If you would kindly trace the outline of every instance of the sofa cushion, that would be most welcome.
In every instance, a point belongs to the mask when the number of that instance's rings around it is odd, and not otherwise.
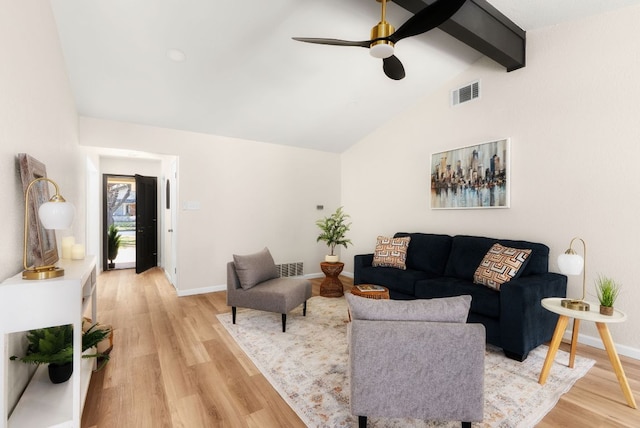
[[[234,263],[240,284],[243,289],[248,289],[264,281],[276,278],[279,276],[273,259],[267,247],[257,253],[246,255],[233,255]]]
[[[415,297],[421,299],[426,299],[448,297],[462,295],[469,295],[472,297],[471,306],[471,312],[492,318],[500,318],[500,293],[487,287],[481,287],[472,283],[471,281],[448,277],[438,277],[417,282],[415,288]]]
[[[389,267],[399,269],[406,270],[406,263],[407,249],[411,239],[410,237],[392,238],[382,236],[378,236],[373,258],[372,265],[374,267]]]
[[[488,251],[494,243],[498,243],[504,246],[522,249],[531,249],[532,251],[527,264],[522,271],[521,276],[525,276],[544,273],[548,272],[548,264],[549,248],[543,244],[526,241],[520,241],[499,239],[461,235],[453,236],[451,250],[444,274],[445,276],[458,278],[473,281],[473,277],[476,269],[479,265]]]
[[[489,250],[477,268],[474,274],[474,283],[486,286],[499,291],[502,284],[520,276],[529,259],[531,253],[531,249],[518,249],[510,247],[506,247],[496,243]]]
[[[420,321],[465,323],[468,315],[471,300],[471,296],[459,296],[441,299],[419,300],[402,301],[381,299],[369,299],[347,293],[346,296],[352,319],[387,321]]]
[[[400,237],[409,236],[411,239],[407,254],[406,264],[408,269],[413,269],[436,274],[443,275],[448,260],[451,247],[452,237],[448,235],[436,234],[398,232],[393,237]]]

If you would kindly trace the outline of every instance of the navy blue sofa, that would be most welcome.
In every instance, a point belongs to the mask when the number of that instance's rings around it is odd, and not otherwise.
[[[519,361],[525,360],[530,350],[551,339],[558,316],[542,308],[540,300],[547,297],[566,297],[567,276],[548,271],[549,247],[540,243],[472,236],[417,233],[397,233],[395,237],[411,236],[407,253],[406,270],[386,267],[372,267],[373,254],[356,255],[354,262],[354,285],[367,283],[382,285],[389,288],[391,299],[419,299],[471,295],[472,299],[468,322],[481,323],[485,326],[487,342],[503,349],[506,356]],[[509,247],[533,250],[520,276],[502,285],[499,291],[473,283],[474,272],[494,242]]]

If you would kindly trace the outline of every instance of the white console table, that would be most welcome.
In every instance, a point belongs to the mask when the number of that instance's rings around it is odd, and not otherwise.
[[[46,280],[23,280],[20,274],[8,279],[0,284],[0,361],[0,375],[2,391],[2,401],[0,401],[0,428],[11,427],[19,428],[36,427],[80,427],[82,410],[95,362],[94,358],[82,360],[81,355],[82,316],[90,304],[92,320],[96,321],[96,262],[94,256],[89,256],[81,261],[61,260],[59,264],[66,271],[63,277]],[[74,330],[74,342],[73,375],[69,381],[57,385],[50,382],[46,365],[40,365],[16,406],[10,418],[8,418],[8,383],[6,374],[10,364],[23,364],[22,362],[9,362],[7,334],[72,323]]]

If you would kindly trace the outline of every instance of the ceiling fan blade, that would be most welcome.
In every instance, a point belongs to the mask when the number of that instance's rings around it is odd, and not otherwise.
[[[294,37],[291,39],[298,41],[309,43],[318,44],[340,46],[345,46],[364,47],[368,48],[371,42],[369,41],[350,41],[337,39],[323,38],[310,38],[298,37]]]
[[[394,80],[402,80],[405,76],[405,71],[403,66],[399,59],[394,55],[383,59],[383,69],[385,74],[390,78]]]
[[[439,0],[434,3],[424,8],[410,18],[396,30],[393,34],[387,38],[394,43],[402,39],[424,33],[432,29],[437,27],[446,21],[458,11],[467,0]]]

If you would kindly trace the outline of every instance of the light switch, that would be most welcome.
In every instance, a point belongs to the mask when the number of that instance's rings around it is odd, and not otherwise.
[[[200,210],[201,206],[201,205],[200,201],[187,201],[183,203],[183,210]]]

